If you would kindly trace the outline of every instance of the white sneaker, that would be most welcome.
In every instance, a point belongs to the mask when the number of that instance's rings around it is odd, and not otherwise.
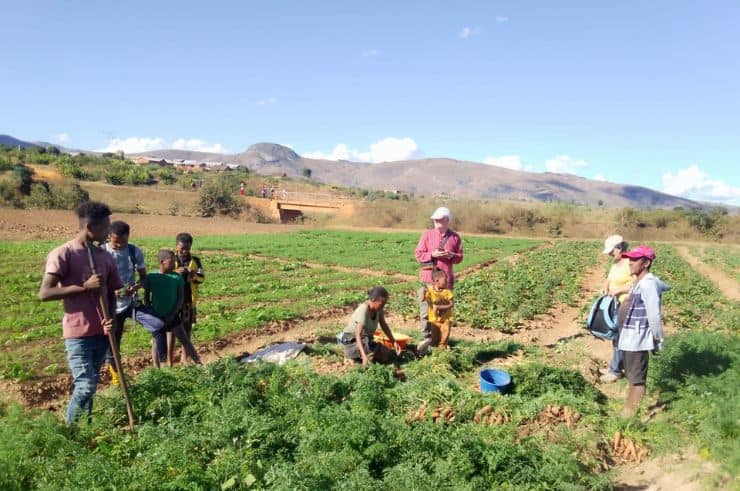
[[[622,375],[611,373],[607,373],[603,375],[599,378],[599,379],[601,383],[613,383],[620,379]]]
[[[606,374],[610,373],[608,368],[599,368],[598,371],[599,374],[602,375],[606,375]]]

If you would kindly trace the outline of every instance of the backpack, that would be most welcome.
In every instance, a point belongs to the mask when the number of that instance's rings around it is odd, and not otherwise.
[[[129,256],[134,275],[136,274],[137,270],[136,266],[137,266],[136,260],[135,256],[136,250],[135,246],[129,243],[128,248]]]
[[[586,326],[590,333],[594,336],[602,339],[613,340],[617,337],[618,302],[615,296],[603,295],[598,298],[593,304],[587,317]]]

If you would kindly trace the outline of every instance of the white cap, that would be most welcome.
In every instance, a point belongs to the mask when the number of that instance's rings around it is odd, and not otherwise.
[[[450,210],[446,207],[438,207],[431,216],[430,218],[434,220],[438,220],[446,217],[451,220],[451,214]]]
[[[604,247],[603,254],[610,254],[615,247],[624,241],[622,235],[612,235],[607,238],[604,243]]]

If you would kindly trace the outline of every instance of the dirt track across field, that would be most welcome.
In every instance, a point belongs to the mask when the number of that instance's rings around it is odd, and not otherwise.
[[[723,294],[728,298],[735,301],[740,301],[740,287],[736,281],[728,276],[723,272],[703,262],[691,254],[687,247],[675,247],[678,252],[690,265],[712,281]]]
[[[229,235],[267,233],[282,233],[296,230],[304,227],[297,225],[263,224],[252,223],[241,220],[221,217],[208,218],[114,213],[111,220],[124,220],[132,226],[132,237],[163,237],[174,236],[180,232],[186,231],[194,235]],[[72,211],[64,210],[21,210],[0,208],[0,240],[18,241],[51,239],[64,240],[72,237],[78,229],[77,219]]]

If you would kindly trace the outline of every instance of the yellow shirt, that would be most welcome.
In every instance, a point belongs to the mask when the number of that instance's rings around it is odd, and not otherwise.
[[[609,286],[609,290],[618,290],[632,285],[633,281],[629,266],[629,260],[623,259],[618,263],[614,263],[611,267],[607,277]],[[621,304],[627,297],[629,292],[618,295],[618,300]]]
[[[452,314],[452,308],[447,309],[442,311],[437,314],[432,307],[432,306],[440,304],[447,304],[451,302],[453,298],[453,292],[449,289],[435,290],[433,286],[427,288],[425,295],[425,300],[430,304],[429,313],[429,322],[440,322],[448,320],[451,320]]]

